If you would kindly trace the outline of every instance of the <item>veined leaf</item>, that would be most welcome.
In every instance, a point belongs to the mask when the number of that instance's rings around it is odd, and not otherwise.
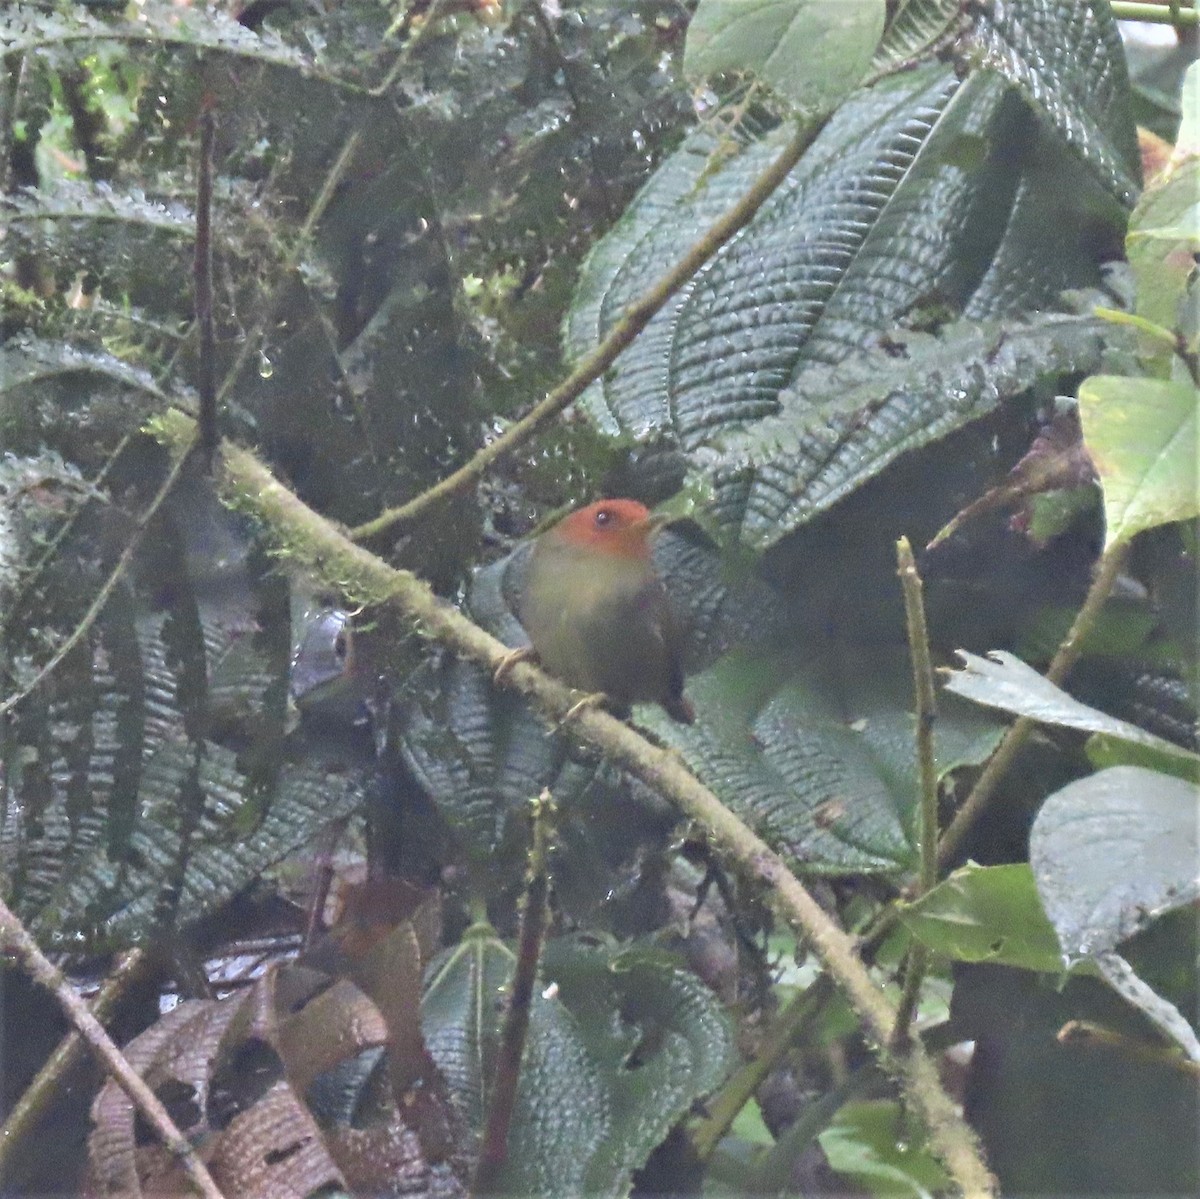
[[[1080,412],[1085,442],[1100,477],[1106,517],[1106,545],[1111,546],[1154,526],[1195,517],[1200,510],[1196,457],[1199,401],[1196,388],[1187,382],[1116,376],[1095,376],[1084,381],[1079,388]]]
[[[728,1023],[711,992],[663,952],[647,948],[623,948],[564,938],[547,943],[541,975],[554,989],[553,997],[535,992],[509,1140],[509,1157],[499,1182],[504,1192],[534,1196],[626,1194],[632,1174],[696,1100],[719,1084],[731,1062],[732,1044]],[[513,954],[486,929],[479,928],[430,967],[421,1011],[426,1045],[474,1128],[481,1130]]]

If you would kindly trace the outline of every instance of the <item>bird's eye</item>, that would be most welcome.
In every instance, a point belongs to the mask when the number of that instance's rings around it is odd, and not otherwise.
[[[611,510],[601,508],[595,515],[595,526],[602,528],[610,524],[613,518],[613,514]]]

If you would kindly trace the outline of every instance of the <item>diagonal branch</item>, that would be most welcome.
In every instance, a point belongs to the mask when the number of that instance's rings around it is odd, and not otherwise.
[[[781,917],[809,942],[853,1006],[884,1067],[899,1080],[913,1108],[926,1122],[932,1147],[964,1193],[975,1197],[995,1194],[995,1184],[984,1163],[975,1137],[941,1086],[934,1063],[916,1039],[903,1045],[888,1045],[897,1014],[893,1004],[873,982],[854,945],[853,939],[825,912],[777,854],[726,807],[684,767],[675,754],[651,744],[627,724],[602,711],[590,710],[573,717],[573,732],[675,804],[684,814],[703,825],[712,843],[748,878],[763,886]],[[354,604],[390,603],[424,636],[485,667],[493,675],[510,649],[434,594],[429,585],[412,573],[388,566],[298,499],[250,451],[224,443],[215,482],[226,503],[262,522],[281,557],[316,572]],[[549,722],[561,722],[576,698],[570,689],[525,661],[505,673],[505,684],[522,693]],[[176,410],[157,420],[154,432],[181,453],[195,437],[195,421]]]
[[[53,993],[70,1021],[109,1075],[113,1077],[172,1154],[176,1157],[199,1193],[209,1199],[222,1199],[222,1193],[192,1146],[179,1130],[161,1101],[123,1055],[85,1003],[65,980],[61,973],[43,954],[30,934],[4,903],[0,900],[0,945],[6,953],[13,953],[35,981]]]

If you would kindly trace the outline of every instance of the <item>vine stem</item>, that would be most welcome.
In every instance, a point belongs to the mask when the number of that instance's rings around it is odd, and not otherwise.
[[[898,1079],[910,1103],[929,1129],[930,1146],[961,1190],[972,1197],[997,1193],[976,1139],[940,1083],[935,1065],[916,1038],[898,1046],[890,1043],[897,1012],[857,954],[853,939],[827,914],[777,854],[689,772],[676,754],[652,744],[628,725],[603,711],[581,710],[571,719],[574,733],[661,794],[706,829],[710,841],[753,882],[762,885],[777,911],[811,946],[847,996],[885,1068]],[[282,558],[314,572],[353,604],[389,604],[399,611],[419,634],[482,666],[491,677],[510,654],[509,648],[435,595],[429,585],[410,572],[392,568],[308,507],[247,450],[225,442],[217,465],[216,484],[226,503],[262,522]],[[523,694],[552,726],[562,722],[575,704],[576,694],[529,662],[517,662],[504,675],[504,685]],[[195,438],[195,422],[178,409],[158,419],[154,431],[163,441],[183,449]]]
[[[82,999],[41,951],[26,928],[4,903],[0,900],[0,941],[5,952],[14,954],[31,977],[54,995],[71,1023],[107,1072],[125,1092],[171,1153],[176,1157],[199,1192],[207,1199],[222,1199],[222,1193],[188,1141],[180,1131],[162,1103],[121,1052]]]
[[[1030,717],[1019,717],[1009,728],[966,799],[945,831],[938,846],[938,864],[943,868],[957,856],[966,836],[990,801],[997,787],[1038,722]],[[1109,546],[1102,554],[1086,597],[1066,637],[1052,658],[1045,677],[1057,686],[1062,684],[1081,655],[1084,640],[1093,626],[1127,558],[1130,542],[1122,541]]]
[[[1160,4],[1141,2],[1125,2],[1125,0],[1110,0],[1110,7],[1115,18],[1119,20],[1130,20],[1161,24],[1171,24],[1180,30],[1200,27],[1200,13],[1194,7],[1184,7],[1178,4]]]
[[[15,1152],[45,1116],[61,1087],[82,1060],[88,1049],[80,1034],[72,1031],[63,1038],[9,1112],[0,1131],[0,1184],[2,1184]],[[99,1022],[106,1022],[132,988],[149,974],[152,960],[143,949],[134,949],[125,954],[116,971],[107,978],[89,1008]]]
[[[936,698],[923,595],[923,586],[908,537],[901,537],[897,543],[898,571],[905,605],[907,636],[913,672],[916,715],[915,739],[919,786],[919,815],[920,867],[916,895],[924,894],[936,885],[938,876],[938,785],[933,736],[936,714]],[[918,1003],[920,988],[929,964],[929,953],[924,945],[914,940],[905,960],[902,991],[892,1035],[895,1042],[906,1040]]]
[[[532,844],[529,852],[524,901],[521,917],[516,961],[510,986],[510,997],[501,1033],[489,1103],[486,1126],[471,1192],[476,1199],[494,1192],[499,1173],[507,1158],[508,1135],[514,1109],[531,1011],[534,986],[548,919],[550,831],[553,814],[553,801],[547,789],[532,802]]]
[[[801,122],[781,152],[736,203],[722,214],[670,269],[626,309],[599,345],[546,397],[494,440],[479,449],[467,463],[412,499],[349,531],[354,541],[366,540],[389,530],[399,531],[412,525],[435,506],[474,485],[494,463],[531,439],[567,408],[614,363],[618,356],[631,344],[658,311],[749,221],[781,184],[829,118]]]
[[[0,717],[4,716],[35,690],[62,662],[82,640],[103,611],[113,591],[128,568],[144,535],[184,469],[189,458],[191,449],[196,445],[196,430],[193,424],[192,435],[185,452],[180,453],[152,500],[137,521],[127,543],[110,574],[100,588],[84,616],[59,648],[30,681],[0,704]]]

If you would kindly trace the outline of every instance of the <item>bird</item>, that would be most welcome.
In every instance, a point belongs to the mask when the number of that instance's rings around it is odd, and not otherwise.
[[[628,717],[633,702],[657,702],[677,723],[692,724],[696,713],[684,694],[683,633],[679,619],[651,555],[651,538],[663,522],[639,502],[629,499],[603,499],[572,512],[535,539],[517,605],[517,615],[531,642],[531,650],[518,656],[535,656],[546,671],[589,697],[580,703],[601,702],[619,717]]]

